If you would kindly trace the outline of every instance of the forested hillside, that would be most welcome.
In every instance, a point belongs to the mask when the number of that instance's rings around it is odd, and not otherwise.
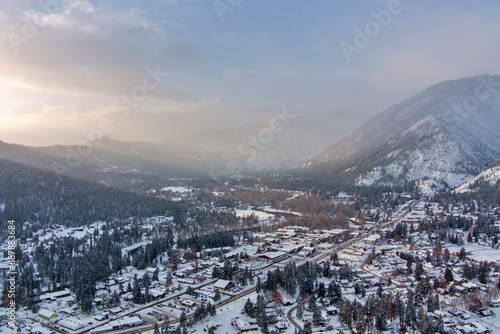
[[[0,239],[4,240],[7,229],[6,225],[8,220],[16,220],[16,226],[20,226],[25,222],[30,222],[32,225],[16,229],[16,235],[26,237],[33,231],[55,224],[67,226],[79,226],[98,221],[109,221],[116,218],[141,217],[171,214],[179,204],[168,202],[163,199],[141,195],[60,175],[7,160],[0,160]]]

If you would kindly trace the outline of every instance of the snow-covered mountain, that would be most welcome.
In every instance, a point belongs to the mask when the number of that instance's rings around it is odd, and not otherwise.
[[[428,181],[432,179],[432,183],[445,183],[450,187],[455,187],[471,179],[500,157],[500,76],[482,75],[482,76],[442,82],[430,87],[414,97],[390,108],[372,119],[350,135],[303,165],[303,169],[329,175],[335,175],[358,185],[397,184],[415,180]]]
[[[485,185],[492,186],[500,185],[500,161],[493,166],[487,169],[471,180],[461,185],[454,190],[454,192],[459,193],[472,192]]]

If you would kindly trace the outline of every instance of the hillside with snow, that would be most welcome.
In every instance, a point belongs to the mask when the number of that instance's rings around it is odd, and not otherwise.
[[[471,180],[461,185],[453,191],[457,193],[474,192],[479,188],[486,185],[489,186],[495,186],[500,185],[500,162],[494,166],[487,169]]]
[[[472,179],[495,161],[500,159],[500,76],[482,76],[442,82],[430,87],[414,97],[390,108],[372,119],[343,140],[323,152],[302,166],[304,170],[315,173],[333,175],[355,184],[363,186],[403,184],[410,181],[432,180],[432,183],[446,187],[454,188]]]

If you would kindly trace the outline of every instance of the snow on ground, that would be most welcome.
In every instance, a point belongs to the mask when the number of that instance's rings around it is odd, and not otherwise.
[[[166,192],[170,191],[174,193],[178,192],[179,193],[190,193],[194,189],[180,186],[169,186],[161,189],[161,191],[165,191]]]
[[[267,220],[271,219],[275,217],[273,214],[269,214],[265,212],[256,210],[248,209],[235,209],[235,215],[242,218],[245,217],[252,215],[256,216],[259,220]]]
[[[485,182],[488,182],[490,185],[494,185],[499,179],[500,181],[500,165],[488,169],[484,171],[480,174],[468,182],[465,183],[461,185],[454,190],[454,192],[459,193],[464,193],[472,190],[471,189],[471,188],[475,182],[477,182],[481,180]]]
[[[408,180],[421,180],[427,178],[444,181],[451,187],[455,187],[471,179],[473,176],[456,171],[455,167],[461,160],[461,153],[459,148],[453,143],[447,142],[446,138],[439,137],[434,144],[430,147],[424,150],[416,149],[408,154],[408,158],[403,160],[397,160],[387,165],[375,167],[367,173],[359,176],[356,180],[356,184],[362,186],[371,186],[389,176],[397,179],[402,178]],[[387,182],[392,183],[393,181]]]
[[[463,246],[467,253],[472,252],[467,257],[473,260],[482,261],[494,262],[499,263],[500,261],[500,250],[494,249],[490,247],[485,247],[474,243],[470,244],[465,244],[462,246],[451,246],[447,247],[450,252],[459,252]]]
[[[284,210],[274,209],[269,206],[264,206],[266,207],[262,207],[261,209],[267,212],[276,213],[282,213],[289,214],[297,216],[302,216],[302,214],[298,212],[294,212],[289,210]]]
[[[88,226],[84,226],[77,228],[68,228],[60,226],[54,229],[47,229],[45,234],[43,236],[43,230],[38,232],[40,241],[46,241],[50,240],[54,237],[59,238],[68,237],[70,236],[76,239],[81,239],[88,235],[93,235],[96,228],[100,230],[106,223],[104,222],[97,222]]]

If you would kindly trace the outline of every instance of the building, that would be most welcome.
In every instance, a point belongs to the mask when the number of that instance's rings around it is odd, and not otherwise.
[[[214,290],[220,290],[224,291],[234,286],[234,283],[230,281],[226,280],[220,279],[214,284]]]
[[[276,251],[278,252],[267,252],[259,255],[259,258],[263,260],[268,262],[273,261],[279,261],[285,258],[286,253],[281,251]]]
[[[59,325],[68,329],[72,331],[73,332],[77,331],[85,327],[87,324],[83,322],[76,318],[72,317],[68,317],[59,321],[58,324]]]
[[[39,318],[43,321],[46,322],[54,320],[56,317],[57,319],[57,315],[55,312],[45,309],[41,309],[38,313]]]
[[[71,294],[71,292],[67,289],[63,289],[65,290],[57,291],[49,293],[42,294],[40,297],[40,301],[49,300],[54,300],[65,297],[69,297]]]
[[[372,245],[376,244],[380,239],[381,238],[380,235],[376,234],[373,234],[363,239],[363,241],[365,244]]]

